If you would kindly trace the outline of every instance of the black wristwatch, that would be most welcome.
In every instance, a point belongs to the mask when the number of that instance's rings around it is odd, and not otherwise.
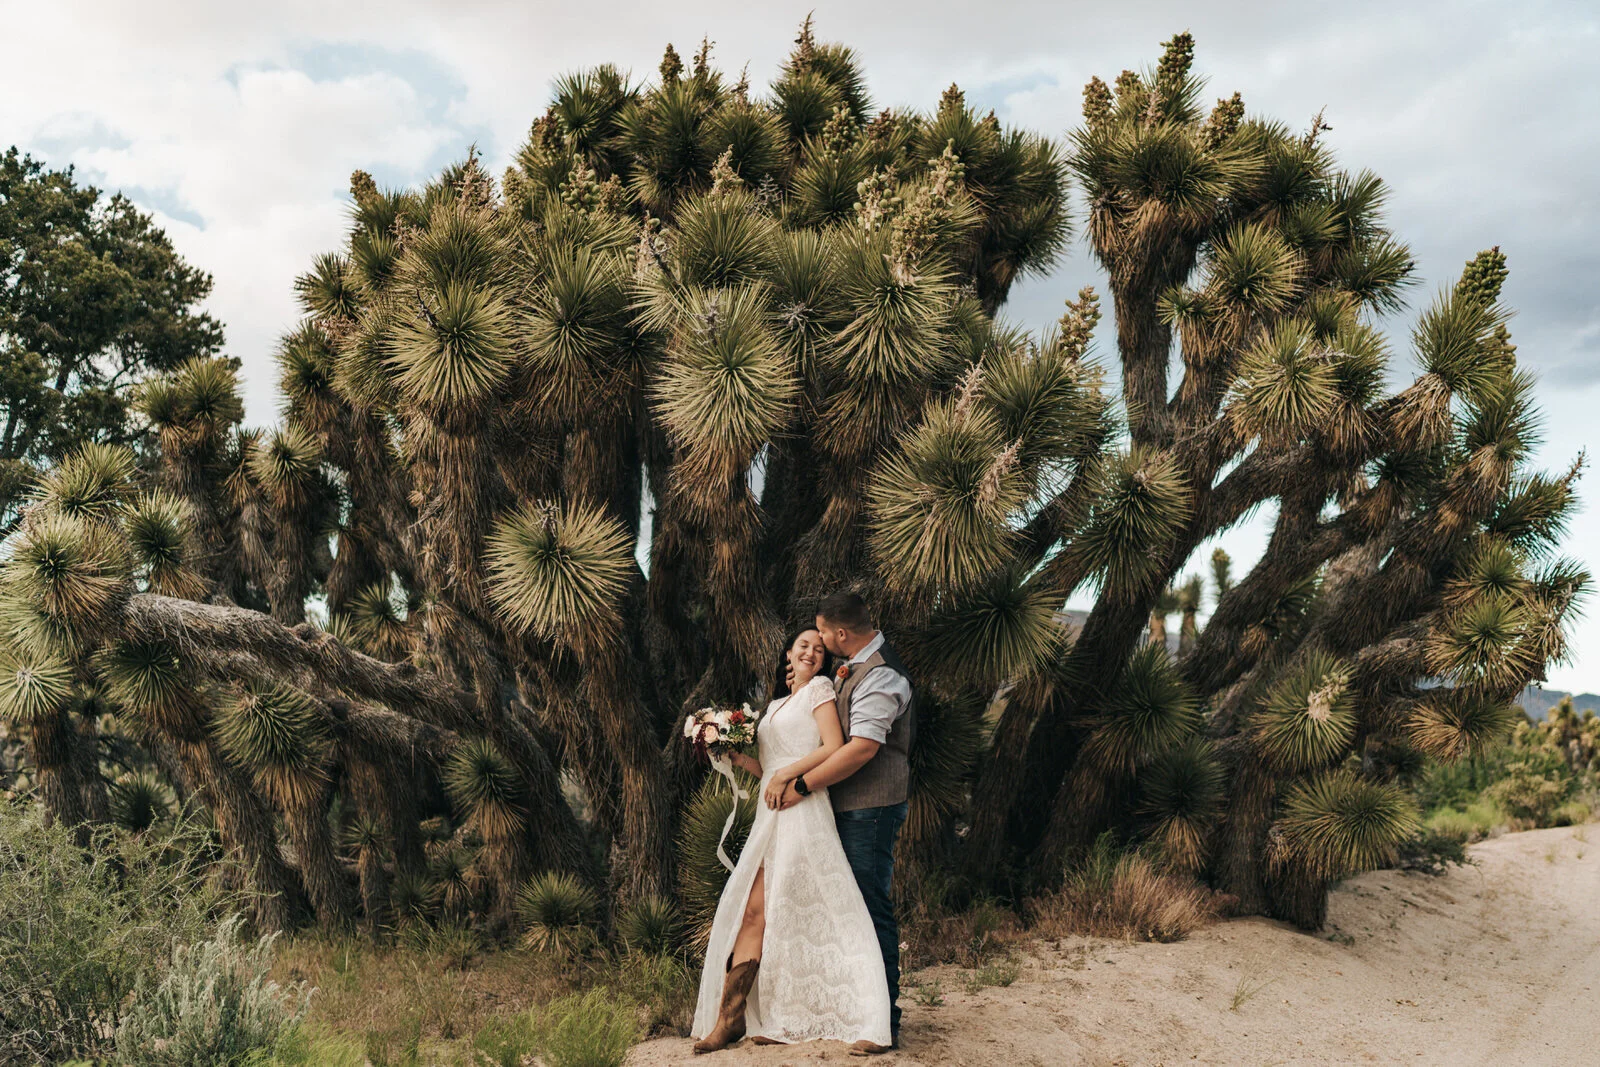
[[[811,792],[810,788],[806,783],[802,774],[791,781],[796,791],[800,796],[805,797],[809,796]]]

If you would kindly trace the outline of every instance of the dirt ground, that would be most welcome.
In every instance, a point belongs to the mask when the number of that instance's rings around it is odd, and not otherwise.
[[[969,971],[940,966],[908,977],[925,988],[920,1000],[906,997],[902,1050],[876,1059],[884,1067],[927,1065],[1031,1067],[1035,1065],[1321,1064],[1536,1065],[1600,1064],[1600,824],[1506,835],[1473,847],[1474,865],[1437,877],[1392,871],[1372,872],[1343,884],[1331,898],[1329,928],[1314,937],[1262,918],[1225,921],[1171,946],[1074,939],[1036,944],[1013,985],[966,992]],[[637,1047],[628,1061],[632,1067],[661,1067],[692,1062],[705,1067],[774,1067],[875,1062],[849,1058],[843,1045],[831,1043],[759,1048],[746,1044],[709,1056],[693,1057],[687,1040],[663,1039]]]

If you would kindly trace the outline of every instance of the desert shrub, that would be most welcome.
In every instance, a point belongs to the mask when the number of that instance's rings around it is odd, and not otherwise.
[[[309,1004],[311,990],[302,984],[285,988],[268,979],[274,934],[251,943],[240,940],[241,919],[231,917],[220,924],[211,940],[173,947],[170,965],[159,979],[143,979],[115,1030],[116,1062],[134,1067],[210,1067],[239,1064],[270,1051],[299,1024]]]
[[[1539,827],[1551,825],[1555,814],[1570,797],[1576,784],[1557,755],[1543,760],[1531,752],[1527,758],[1513,761],[1507,765],[1507,775],[1489,786],[1485,794],[1495,801],[1508,817],[1525,825]]]
[[[435,958],[445,967],[459,970],[466,969],[473,959],[485,950],[487,943],[484,934],[470,923],[460,919],[444,920],[435,926],[422,922],[413,922],[401,927],[397,939],[399,944],[417,953]]]
[[[679,956],[667,954],[630,953],[615,966],[614,981],[619,994],[638,1005],[639,1024],[646,1036],[667,1035],[687,1036],[692,1023],[698,992],[698,973]]]
[[[616,922],[617,937],[626,952],[632,954],[661,955],[674,952],[680,947],[682,931],[676,908],[670,900],[652,895],[633,902],[622,911]]]
[[[206,938],[224,912],[242,907],[245,901],[219,888],[219,879],[197,875],[200,862],[212,863],[207,836],[191,823],[181,821],[136,835],[109,827],[94,831],[85,850],[67,828],[44,825],[42,806],[20,800],[0,802],[0,1063],[56,1062],[109,1056],[124,1003],[140,982],[152,978],[174,946]]]
[[[606,989],[600,988],[562,998],[532,1012],[530,1016],[539,1052],[548,1067],[622,1067],[628,1050],[640,1035],[634,1006],[616,998]]]
[[[1497,746],[1489,752],[1450,763],[1429,761],[1414,785],[1418,803],[1424,811],[1440,808],[1463,809],[1477,800],[1486,788],[1504,776],[1506,764],[1513,757],[1510,746]]]
[[[1492,799],[1480,798],[1467,803],[1463,808],[1446,807],[1430,813],[1424,823],[1426,829],[1448,834],[1462,834],[1468,842],[1482,840],[1506,824],[1506,817]]]
[[[363,1043],[360,1039],[341,1035],[313,1033],[308,1027],[293,1027],[281,1037],[270,1054],[258,1054],[247,1057],[245,1062],[251,1067],[367,1067],[368,1061]]]
[[[942,963],[951,963],[970,968],[979,967],[994,957],[1007,954],[1022,936],[1022,924],[1017,914],[999,902],[988,898],[977,898],[958,910],[936,896],[928,900],[915,902],[902,923],[903,947],[901,965],[905,971]]]
[[[523,944],[537,950],[560,953],[581,952],[595,945],[596,937],[593,925],[599,910],[599,900],[594,891],[571,873],[550,871],[529,879],[517,896],[517,911],[526,928]]]
[[[1593,817],[1594,811],[1590,803],[1580,797],[1568,801],[1555,810],[1552,814],[1549,825],[1558,827],[1580,825],[1589,821]]]
[[[1061,889],[1032,903],[1033,930],[1041,936],[1052,937],[1081,934],[1129,940],[1167,942],[1179,940],[1215,919],[1218,911],[1214,895],[1192,878],[1160,868],[1148,858],[1136,852],[1119,853],[1108,835],[1103,835],[1080,864],[1070,871]]]
[[[494,1019],[478,1030],[473,1040],[474,1065],[485,1067],[518,1067],[537,1051],[537,1038],[530,1017],[523,1015],[517,1017]]]
[[[1399,868],[1435,875],[1442,875],[1452,865],[1459,866],[1469,864],[1466,847],[1471,831],[1457,828],[1446,829],[1429,823],[1400,848],[1396,864]]]

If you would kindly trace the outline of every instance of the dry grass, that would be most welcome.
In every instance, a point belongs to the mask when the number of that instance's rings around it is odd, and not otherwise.
[[[1120,940],[1168,942],[1179,940],[1218,918],[1219,908],[1214,894],[1188,877],[1165,872],[1144,857],[1131,854],[1120,857],[1108,872],[1095,872],[1074,878],[1059,892],[1034,900],[1031,909],[1031,934],[1047,939],[1082,934]]]
[[[364,1036],[371,1045],[397,1047],[415,1040],[452,1042],[469,1039],[480,1029],[509,1014],[519,1013],[572,991],[576,985],[559,961],[544,955],[514,951],[490,951],[463,961],[455,951],[421,951],[405,945],[378,945],[360,939],[328,940],[304,936],[281,946],[273,972],[276,979],[305,980],[318,990],[312,999],[311,1021],[325,1030]]]

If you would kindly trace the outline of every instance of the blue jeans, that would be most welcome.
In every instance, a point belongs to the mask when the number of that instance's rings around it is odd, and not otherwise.
[[[896,838],[908,812],[907,802],[836,813],[835,819],[840,840],[873,922],[883,958],[889,988],[891,1032],[897,1041],[900,1027],[901,1011],[898,1005],[899,985],[899,933],[891,892]]]

